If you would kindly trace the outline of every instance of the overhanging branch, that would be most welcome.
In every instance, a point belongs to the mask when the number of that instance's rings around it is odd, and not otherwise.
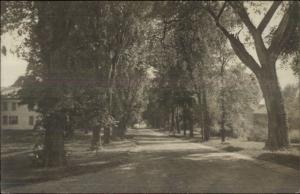
[[[256,35],[257,30],[256,28],[251,21],[245,8],[242,3],[243,2],[237,1],[228,1],[228,2],[230,5],[238,15],[246,26],[251,34],[254,36]]]
[[[248,52],[242,43],[238,39],[234,37],[234,35],[229,32],[224,26],[219,23],[218,18],[214,13],[209,7],[206,7],[206,9],[211,16],[214,20],[216,24],[216,25],[228,39],[229,40],[234,51],[241,61],[248,67],[256,74],[258,74],[260,69],[260,67],[254,59]]]
[[[272,18],[280,4],[281,4],[281,1],[274,1],[270,8],[260,23],[257,28],[260,33],[262,33]]]
[[[276,60],[281,52],[284,46],[284,45],[289,39],[294,30],[295,26],[294,23],[293,13],[298,11],[298,9],[299,5],[297,1],[293,2],[290,2],[290,4],[288,9],[285,13],[282,19],[279,24],[279,25],[274,34],[272,39],[271,44],[268,50],[271,54],[274,60]]]
[[[226,2],[223,3],[225,4],[223,4],[221,9],[218,15],[217,14],[218,21],[223,12],[226,7]]]
[[[251,21],[247,12],[242,2],[236,2],[230,1],[229,3],[232,8],[233,8],[235,12],[241,19],[245,25],[248,29],[254,40],[254,43],[258,57],[259,60],[261,64],[262,65],[269,63],[267,58],[268,54],[267,49],[262,38],[262,32],[261,32],[255,27]],[[263,21],[266,22],[267,22],[267,20]],[[271,13],[267,14],[270,15]]]

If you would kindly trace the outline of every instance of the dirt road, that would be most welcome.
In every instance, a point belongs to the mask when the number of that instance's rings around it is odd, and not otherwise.
[[[109,167],[93,172],[83,173],[77,176],[66,177],[58,180],[50,181],[22,186],[12,187],[6,190],[8,192],[36,192],[40,193],[47,192],[97,193],[114,192],[157,192],[195,192],[200,193],[218,192],[227,193],[260,192],[277,193],[279,192],[292,193],[299,191],[300,185],[300,175],[298,171],[294,169],[266,162],[258,161],[249,157],[235,153],[223,152],[211,147],[205,146],[199,143],[193,143],[178,139],[169,137],[159,132],[149,129],[140,129],[136,130],[129,130],[128,133],[134,143],[127,149],[121,151],[127,153],[126,162],[123,162],[116,166]],[[103,152],[109,152],[105,148]]]

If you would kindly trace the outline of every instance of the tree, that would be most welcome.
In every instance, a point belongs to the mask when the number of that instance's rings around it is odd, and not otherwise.
[[[58,82],[64,77],[67,79],[71,77],[66,74],[64,63],[65,61],[62,52],[64,48],[63,39],[68,40],[67,35],[70,29],[66,19],[68,16],[66,11],[70,8],[68,4],[64,3],[44,3],[34,3],[32,12],[38,14],[33,17],[38,17],[39,19],[33,27],[31,35],[30,50],[28,59],[31,64],[28,68],[24,85],[20,93],[23,103],[29,104],[29,106],[33,107],[37,106],[37,111],[41,113],[43,125],[46,130],[44,144],[44,166],[59,166],[65,164],[64,137],[64,133],[66,122],[66,113],[72,104],[64,101],[70,94],[69,85],[65,82]],[[55,34],[59,34],[59,36],[52,36]],[[53,13],[55,16],[51,17]]]
[[[287,114],[289,127],[291,130],[299,128],[300,123],[299,118],[300,120],[299,106],[300,108],[299,93],[299,87],[296,85],[298,84],[293,84],[285,86],[282,93],[283,93],[283,97],[285,101],[285,106]]]
[[[155,15],[160,22],[162,36],[157,40],[161,42],[162,51],[165,55],[160,57],[161,61],[166,61],[157,68],[162,78],[163,84],[159,87],[164,88],[164,84],[167,85],[166,92],[163,105],[168,106],[170,110],[170,114],[171,131],[174,131],[174,121],[175,119],[177,128],[180,128],[180,122],[183,122],[184,133],[187,129],[187,115],[191,118],[195,119],[201,127],[203,132],[203,140],[209,140],[211,121],[209,106],[210,101],[207,99],[209,94],[208,90],[210,82],[209,73],[215,64],[210,64],[208,46],[206,39],[212,35],[202,28],[202,26],[207,26],[207,15],[197,12],[193,3],[185,2],[166,2],[153,12],[160,11]],[[197,104],[193,107],[188,108],[192,110],[188,112],[186,102],[196,97]],[[177,114],[181,116],[173,116]],[[194,114],[188,114],[189,112]]]
[[[25,56],[29,64],[20,95],[23,102],[42,114],[43,122],[46,131],[44,147],[45,159],[45,166],[58,166],[64,164],[64,132],[68,125],[69,115],[80,117],[79,122],[86,122],[86,126],[94,128],[94,140],[98,141],[101,127],[105,127],[105,144],[109,141],[110,128],[115,124],[115,120],[112,116],[112,104],[116,73],[121,56],[126,54],[125,50],[131,47],[135,41],[136,29],[136,10],[143,4],[123,3],[91,2],[18,2],[2,3],[5,15],[1,15],[1,22],[4,21],[5,26],[1,26],[1,33],[16,28],[29,29],[29,36],[24,43],[28,51]],[[133,71],[134,75],[141,72]]]
[[[272,17],[282,2],[275,1],[267,12],[260,23],[257,27],[252,23],[243,2],[236,2],[226,1],[221,7],[220,11],[217,13],[208,5],[206,9],[212,17],[220,31],[227,37],[235,53],[239,58],[256,76],[261,88],[266,104],[268,115],[268,139],[266,143],[266,147],[273,150],[288,146],[288,129],[286,121],[286,117],[283,100],[278,81],[275,65],[280,54],[288,50],[287,45],[295,30],[296,25],[295,18],[298,18],[299,8],[299,2],[290,2],[277,29],[275,30],[269,47],[267,48],[262,37],[262,34],[272,18]],[[227,6],[228,4],[236,15],[238,15],[242,22],[247,28],[252,38],[253,38],[256,51],[259,61],[259,63],[250,55],[243,44],[239,39],[238,36],[231,33],[220,23],[221,16]]]
[[[225,38],[220,35],[222,34],[218,34],[218,37],[215,38],[214,43],[215,43],[213,47],[216,56],[215,59],[216,63],[220,64],[220,75],[221,83],[219,95],[220,105],[220,110],[221,114],[220,119],[220,129],[221,141],[224,142],[225,140],[225,131],[226,117],[229,113],[227,109],[226,108],[226,103],[229,104],[229,103],[226,98],[226,94],[227,90],[226,86],[227,82],[225,84],[225,79],[226,67],[232,59],[233,58],[233,54],[227,47]]]

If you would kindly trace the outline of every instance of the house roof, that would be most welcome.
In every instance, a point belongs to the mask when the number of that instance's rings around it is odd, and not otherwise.
[[[265,105],[265,101],[263,97],[259,102],[259,105]]]
[[[11,86],[9,87],[1,88],[1,96],[10,97],[16,97],[18,92],[21,88],[22,87]]]
[[[257,108],[254,110],[253,114],[267,114],[267,112],[265,104],[259,104]]]

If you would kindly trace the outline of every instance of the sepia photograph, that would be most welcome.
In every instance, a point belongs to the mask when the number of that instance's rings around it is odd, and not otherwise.
[[[1,193],[300,193],[300,1],[1,1]]]

